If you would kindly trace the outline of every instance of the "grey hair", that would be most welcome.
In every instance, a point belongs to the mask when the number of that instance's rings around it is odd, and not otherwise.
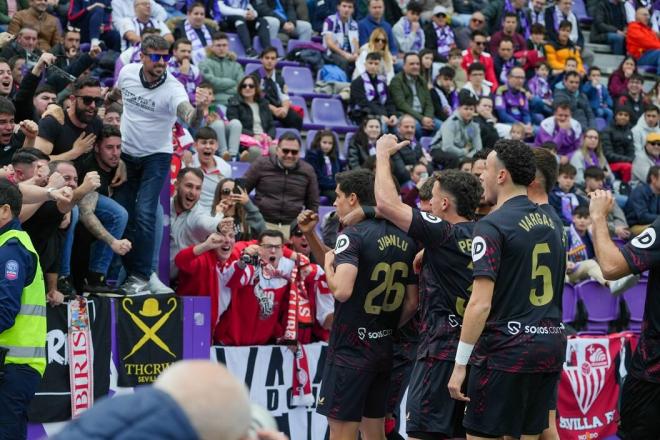
[[[146,54],[149,49],[157,51],[168,50],[168,52],[170,48],[170,44],[163,36],[150,34],[145,37],[144,38],[141,45],[141,51]]]

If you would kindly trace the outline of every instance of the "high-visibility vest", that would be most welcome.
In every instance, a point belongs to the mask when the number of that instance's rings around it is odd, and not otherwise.
[[[33,368],[43,376],[46,366],[46,338],[47,334],[45,284],[37,253],[34,248],[29,236],[25,231],[11,229],[0,235],[0,246],[4,245],[9,239],[16,239],[31,253],[35,255],[36,266],[34,278],[29,285],[24,286],[21,297],[21,303],[19,312],[12,327],[0,333],[0,346],[9,349],[5,359],[5,364],[26,364]],[[26,270],[23,268],[17,268],[17,270]]]

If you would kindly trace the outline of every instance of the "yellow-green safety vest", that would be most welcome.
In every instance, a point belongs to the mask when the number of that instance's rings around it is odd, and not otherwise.
[[[5,359],[5,364],[26,364],[38,371],[42,377],[46,367],[46,340],[47,332],[45,287],[43,275],[39,262],[38,255],[34,248],[29,235],[24,231],[11,229],[0,235],[0,246],[4,245],[9,239],[16,239],[31,253],[35,255],[36,261],[35,275],[31,283],[23,288],[19,312],[12,327],[0,333],[0,346],[9,349]]]

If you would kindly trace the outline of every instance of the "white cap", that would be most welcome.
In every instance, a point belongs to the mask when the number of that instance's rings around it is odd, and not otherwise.
[[[446,7],[441,5],[436,5],[433,9],[433,15],[443,14],[446,16],[448,15],[448,11]]]

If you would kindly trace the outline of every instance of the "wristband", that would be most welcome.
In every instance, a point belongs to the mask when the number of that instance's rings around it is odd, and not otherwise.
[[[472,352],[474,348],[473,344],[464,343],[463,341],[459,341],[459,342],[455,358],[455,363],[461,365],[467,365],[469,361]]]
[[[376,217],[376,213],[374,207],[370,206],[362,206],[362,210],[364,214],[366,219],[373,219]]]

